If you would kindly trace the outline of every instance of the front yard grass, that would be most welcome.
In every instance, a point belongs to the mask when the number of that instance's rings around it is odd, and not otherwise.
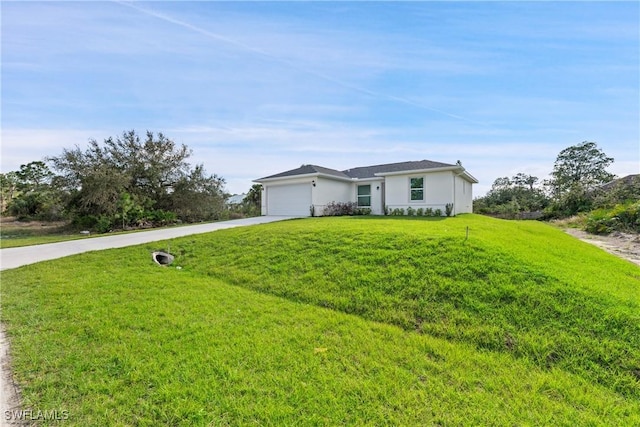
[[[2,320],[10,337],[17,381],[23,386],[23,406],[37,410],[67,410],[70,416],[65,425],[555,425],[632,425],[640,423],[640,269],[541,223],[503,221],[472,215],[441,220],[397,218],[317,218],[227,230],[112,251],[90,253],[2,272]],[[160,267],[151,262],[150,251],[170,247],[177,259],[170,267]]]

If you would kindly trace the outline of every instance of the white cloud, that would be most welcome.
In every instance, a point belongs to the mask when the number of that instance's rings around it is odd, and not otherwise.
[[[1,169],[3,173],[19,169],[20,165],[35,161],[40,161],[47,157],[60,155],[63,149],[77,146],[84,147],[90,139],[94,138],[101,141],[100,135],[108,135],[106,131],[71,129],[7,129],[3,128],[1,132],[2,144],[2,151]]]

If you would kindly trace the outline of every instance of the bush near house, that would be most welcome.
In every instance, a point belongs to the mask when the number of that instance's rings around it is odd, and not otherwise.
[[[371,208],[359,208],[355,202],[338,202],[332,201],[324,207],[322,214],[324,216],[344,216],[363,215],[367,215],[371,214]],[[314,208],[310,216],[314,216],[315,210]]]

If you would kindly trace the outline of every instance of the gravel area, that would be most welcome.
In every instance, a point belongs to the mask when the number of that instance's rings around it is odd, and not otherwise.
[[[616,232],[606,235],[596,235],[590,234],[582,230],[569,228],[564,231],[581,240],[599,247],[608,252],[638,265],[640,265],[640,235],[636,234]]]

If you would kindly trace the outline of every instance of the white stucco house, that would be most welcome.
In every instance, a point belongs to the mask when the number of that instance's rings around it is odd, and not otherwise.
[[[311,216],[312,209],[316,215],[321,215],[325,206],[332,202],[355,202],[359,207],[370,208],[373,215],[383,215],[386,207],[391,210],[398,208],[407,209],[440,209],[444,213],[446,204],[453,204],[453,214],[472,213],[472,185],[479,182],[459,163],[451,164],[422,160],[360,167],[342,171],[314,165],[303,165],[298,168],[253,180],[263,186],[261,211],[263,215]]]

